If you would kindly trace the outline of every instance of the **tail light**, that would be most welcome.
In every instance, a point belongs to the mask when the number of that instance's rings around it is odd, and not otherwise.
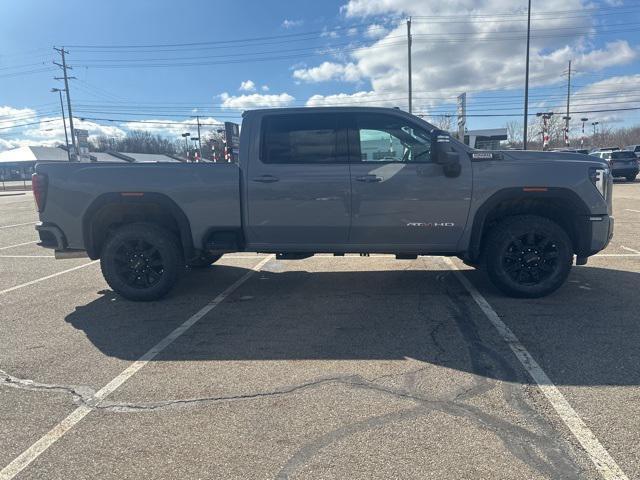
[[[37,206],[38,212],[42,212],[45,207],[47,192],[47,176],[39,173],[34,173],[32,176],[32,189],[35,201]]]

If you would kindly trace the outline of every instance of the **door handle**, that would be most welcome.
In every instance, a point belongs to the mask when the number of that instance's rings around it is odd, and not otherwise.
[[[263,175],[259,177],[257,177],[252,179],[252,181],[262,183],[271,183],[278,182],[280,178],[270,175]]]
[[[366,175],[362,176],[356,177],[356,181],[362,182],[365,183],[375,183],[382,182],[384,178],[374,175]]]

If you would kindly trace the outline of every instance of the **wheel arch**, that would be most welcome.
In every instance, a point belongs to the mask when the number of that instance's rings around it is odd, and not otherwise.
[[[92,259],[99,258],[102,245],[109,232],[114,226],[142,221],[149,223],[155,223],[174,231],[178,237],[186,259],[193,257],[195,252],[190,222],[183,210],[171,199],[165,194],[153,192],[144,192],[133,194],[125,192],[110,192],[99,195],[91,204],[84,213],[82,220],[83,239],[88,256]]]
[[[490,227],[500,220],[509,216],[524,214],[535,214],[552,220],[560,224],[565,230],[572,241],[575,252],[580,253],[588,249],[588,242],[591,226],[587,219],[590,212],[588,207],[582,199],[572,190],[564,188],[545,188],[528,189],[524,187],[502,189],[495,193],[484,202],[478,209],[474,217],[467,256],[470,261],[477,262],[483,253],[485,237]]]

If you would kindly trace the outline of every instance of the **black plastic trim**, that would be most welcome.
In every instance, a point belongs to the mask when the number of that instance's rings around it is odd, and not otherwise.
[[[123,196],[121,192],[112,192],[103,194],[96,198],[83,215],[82,224],[84,244],[89,257],[94,260],[98,258],[100,253],[97,249],[95,244],[95,240],[92,235],[91,222],[95,215],[103,208],[111,204],[159,204],[169,211],[177,223],[179,228],[181,241],[185,258],[192,258],[195,251],[190,223],[187,217],[180,207],[172,200],[164,194],[152,192],[143,192],[144,194],[140,196]]]
[[[574,226],[576,230],[576,239],[578,244],[574,246],[578,254],[587,255],[590,248],[591,230],[591,224],[589,220],[590,210],[584,201],[574,192],[568,189],[555,187],[550,187],[545,191],[524,191],[525,186],[508,188],[500,190],[487,199],[483,205],[477,210],[474,219],[467,257],[472,261],[478,261],[481,251],[482,236],[486,219],[491,211],[499,204],[508,200],[531,199],[561,199],[569,205],[575,212]]]

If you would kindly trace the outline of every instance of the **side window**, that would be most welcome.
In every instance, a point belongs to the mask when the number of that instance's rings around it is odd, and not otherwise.
[[[339,128],[340,120],[336,115],[324,114],[292,114],[288,115],[275,115],[266,117],[263,121],[263,135],[261,157],[262,163],[273,164],[314,164],[347,162],[346,149],[346,131]]]
[[[359,114],[357,118],[357,128],[362,161],[373,162],[397,162],[410,163],[414,162],[425,163],[431,162],[431,139],[429,134],[424,130],[409,123],[402,119],[390,115],[378,114]]]

